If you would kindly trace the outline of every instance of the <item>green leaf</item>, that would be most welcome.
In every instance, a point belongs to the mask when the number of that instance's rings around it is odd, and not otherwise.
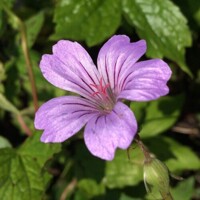
[[[158,58],[166,57],[176,62],[181,68],[185,72],[192,76],[190,69],[186,65],[184,56],[185,54],[185,47],[191,46],[191,34],[187,25],[187,20],[182,14],[177,6],[168,0],[162,1],[164,0],[123,0],[123,7],[124,13],[129,22],[136,28],[136,30],[140,37],[146,39],[148,47],[147,55],[151,57],[160,57]]]
[[[194,187],[195,181],[194,177],[191,177],[185,180],[180,182],[176,187],[172,189],[172,194],[174,198],[174,199],[181,200],[191,200],[193,196],[194,192]]]
[[[103,180],[104,183],[110,188],[122,188],[126,186],[130,186],[137,185],[143,178],[143,155],[139,148],[132,148],[134,149],[130,151],[131,155],[131,159],[129,160],[127,156],[127,151],[123,150],[118,150],[113,161],[109,162],[106,163],[106,167],[105,176]]]
[[[41,199],[50,177],[43,169],[45,163],[48,159],[52,158],[53,154],[60,151],[60,144],[44,144],[39,141],[39,134],[34,134],[34,136],[27,139],[25,143],[17,150],[9,148],[0,149],[0,195],[2,200],[28,200],[26,199],[32,200]]]
[[[159,159],[163,160],[168,167],[170,171],[175,172],[180,172],[184,170],[196,170],[200,169],[200,160],[196,154],[187,146],[181,144],[172,139],[165,137],[160,137],[159,136],[152,138],[144,141],[144,142],[147,146]]]
[[[3,34],[6,28],[6,22],[5,24],[6,18],[4,16],[3,10],[6,6],[6,8],[11,8],[13,6],[14,0],[1,0],[0,3],[0,37],[2,33]]]
[[[10,102],[7,100],[5,96],[2,95],[4,94],[0,94],[0,108],[2,108],[4,110],[11,112],[15,114],[19,114],[19,112],[17,108]]]
[[[84,196],[88,198],[86,199],[90,199],[96,196],[101,195],[105,193],[105,187],[102,183],[98,184],[94,179],[83,179],[79,181],[78,186],[79,190],[83,193],[84,193]]]
[[[119,0],[108,0],[104,1],[100,0],[95,0],[91,1],[85,0],[62,0],[58,2],[56,7],[54,17],[54,21],[56,24],[56,29],[54,35],[50,38],[55,40],[63,38],[67,38],[75,40],[85,40],[88,46],[92,46],[97,44],[103,41],[114,33],[120,24],[121,16],[121,6]]]
[[[131,105],[131,109],[132,109],[134,113],[136,110],[136,119],[139,115],[139,119],[141,120],[141,114],[143,117],[143,121],[141,122],[140,133],[139,133],[141,137],[145,138],[154,136],[159,134],[163,132],[172,127],[172,126],[176,121],[178,118],[180,114],[181,108],[184,101],[184,96],[182,95],[172,97],[168,96],[167,97],[163,97],[155,101],[152,101],[147,104],[147,103],[132,102]]]
[[[185,15],[190,23],[192,29],[194,28],[193,25],[194,27],[193,21],[197,22],[194,24],[200,26],[200,1],[194,0],[174,0],[175,4],[178,5]]]
[[[4,137],[0,136],[0,149],[8,147],[12,147],[11,143]]]
[[[33,45],[41,29],[44,22],[44,13],[42,12],[40,12],[30,18],[25,22],[27,33],[27,35],[28,45],[30,49]]]
[[[170,168],[171,171],[178,171],[187,169],[188,170],[195,170],[200,169],[200,160],[196,154],[190,149],[190,147],[182,145],[174,140],[167,138],[165,138],[165,142],[169,143],[168,144],[168,147],[173,155],[175,156],[173,157],[172,157],[166,161],[166,165]]]
[[[41,133],[34,133],[34,135],[33,136],[28,138],[27,141],[22,144],[18,150],[21,156],[22,155],[26,157],[32,157],[36,158],[37,161],[40,166],[43,166],[47,160],[48,159],[50,159],[53,155],[55,153],[59,152],[61,149],[61,144],[58,143],[54,144],[47,144],[40,142]]]

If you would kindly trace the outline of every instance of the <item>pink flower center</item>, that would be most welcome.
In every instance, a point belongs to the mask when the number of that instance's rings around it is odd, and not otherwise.
[[[96,88],[97,92],[95,92],[91,95],[94,96],[99,94],[105,96],[107,95],[107,91],[106,91],[109,86],[110,88],[110,84],[105,84],[107,85],[103,86],[103,79],[101,76],[100,83],[99,85],[93,84],[89,84],[93,87]]]
[[[96,90],[97,91],[92,94],[92,95],[95,99],[96,98],[98,104],[100,109],[106,111],[110,111],[112,110],[114,106],[116,101],[115,99],[115,95],[114,95],[109,83],[107,84],[103,84],[103,79],[101,76],[99,83],[99,85],[94,84],[90,84],[90,86],[94,87]]]

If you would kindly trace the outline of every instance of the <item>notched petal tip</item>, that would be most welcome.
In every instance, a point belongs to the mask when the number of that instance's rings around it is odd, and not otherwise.
[[[146,40],[142,39],[137,42],[134,43],[138,44],[138,47],[143,47],[143,51],[147,52],[146,51],[147,49],[147,45]]]
[[[43,130],[45,126],[43,125],[45,124],[41,123],[44,118],[41,118],[40,114],[40,110],[42,109],[39,109],[43,106],[41,106],[35,114],[34,123],[34,127],[39,130]]]
[[[43,133],[40,138],[40,141],[44,143],[50,143],[52,141],[49,141],[45,136],[44,138]]]
[[[167,85],[167,81],[170,79],[172,72],[170,68],[167,63],[160,59],[150,59],[152,60],[143,61],[136,63],[130,71],[126,79],[126,82],[124,83],[124,87],[120,94],[119,94],[118,98],[123,99],[127,99],[133,101],[145,101],[154,100],[158,98],[167,94],[168,94],[169,90],[168,86]]]
[[[137,123],[135,118],[132,112],[129,107],[122,103],[118,102],[115,107],[113,111],[109,114],[102,116],[98,116],[90,120],[85,127],[84,136],[85,143],[90,152],[94,155],[102,159],[107,160],[111,160],[114,158],[115,152],[117,148],[127,149],[131,143],[136,133],[137,129]]]

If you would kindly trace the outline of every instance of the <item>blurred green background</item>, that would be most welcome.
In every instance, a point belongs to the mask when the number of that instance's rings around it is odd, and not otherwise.
[[[150,58],[163,58],[171,67],[173,74],[168,84],[170,88],[170,95],[151,102],[133,102],[129,104],[135,114],[139,124],[141,138],[150,151],[167,165],[171,173],[183,177],[184,181],[171,180],[171,192],[175,200],[200,200],[200,71],[200,0],[195,0],[48,0],[0,0],[0,7],[0,200],[67,200],[85,200],[89,199],[100,200],[133,200],[156,199],[146,193],[143,181],[143,154],[134,142],[130,153],[130,161],[126,151],[118,150],[113,161],[107,162],[94,157],[87,150],[82,139],[82,132],[62,144],[43,144],[39,140],[42,131],[36,131],[33,126],[34,112],[38,105],[54,97],[68,95],[68,91],[63,91],[53,86],[44,79],[39,69],[39,63],[41,56],[45,53],[51,53],[51,46],[61,39],[67,39],[79,41],[89,52],[95,63],[100,48],[107,39],[115,34],[127,34],[133,42],[144,38],[147,42],[148,49],[143,59]]]

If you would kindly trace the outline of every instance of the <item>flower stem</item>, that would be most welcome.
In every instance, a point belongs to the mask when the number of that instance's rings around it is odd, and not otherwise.
[[[21,20],[21,36],[22,42],[21,40],[22,48],[24,55],[27,67],[28,73],[30,80],[32,92],[33,99],[35,112],[37,111],[38,107],[38,99],[36,89],[35,81],[33,73],[32,65],[30,57],[30,55],[28,47],[26,32],[26,29],[24,24]]]
[[[34,77],[33,72],[29,49],[28,46],[27,35],[26,31],[26,27],[25,25],[19,17],[15,15],[12,11],[5,6],[4,5],[4,9],[6,12],[10,17],[13,22],[14,26],[13,24],[14,27],[16,23],[21,35],[21,43],[22,49],[24,56],[27,68],[28,74],[30,81],[32,93],[33,100],[35,112],[37,111],[38,107],[38,99],[36,89],[35,81]]]
[[[19,123],[21,127],[24,131],[27,136],[31,136],[32,134],[31,130],[29,128],[26,124],[22,116],[20,115],[22,114],[18,114],[17,117],[18,123]]]
[[[145,159],[144,162],[147,163],[151,162],[152,158],[150,153],[148,149],[146,147],[141,140],[139,135],[137,134],[135,138],[135,140],[138,145],[142,151],[144,155]]]

